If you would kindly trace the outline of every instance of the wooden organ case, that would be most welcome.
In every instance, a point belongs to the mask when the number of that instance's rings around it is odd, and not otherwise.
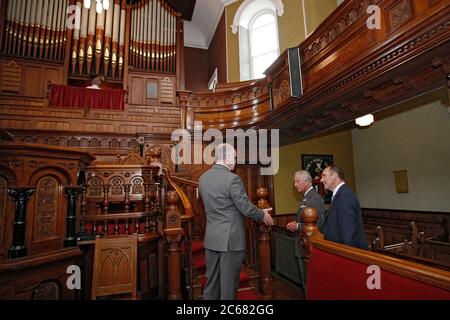
[[[111,133],[146,133],[167,134],[181,127],[181,112],[176,100],[176,90],[184,89],[183,42],[183,23],[181,14],[165,0],[111,0],[107,9],[97,10],[95,0],[88,9],[81,0],[8,0],[0,3],[0,58],[0,103],[11,106],[11,110],[5,112],[37,118],[30,124],[23,118],[14,123],[14,128],[36,130],[40,129]],[[101,89],[120,90],[124,92],[121,107],[113,101],[107,106],[97,107],[88,103],[74,106],[66,100],[53,100],[52,87],[61,86],[86,88],[95,77],[103,77]],[[72,100],[79,101],[81,93],[74,91]],[[0,126],[11,127],[6,119],[0,119]],[[61,122],[57,117],[63,117],[67,121]],[[101,90],[91,95],[101,94]]]

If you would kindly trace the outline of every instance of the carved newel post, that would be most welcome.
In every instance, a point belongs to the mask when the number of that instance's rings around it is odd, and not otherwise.
[[[180,118],[181,122],[182,129],[190,129],[190,124],[191,116],[188,109],[190,104],[190,97],[192,93],[191,91],[182,90],[178,90],[180,91],[177,91],[178,98],[178,102],[180,107],[181,113],[180,112],[181,120]]]
[[[259,243],[259,249],[261,274],[260,283],[261,291],[264,297],[271,300],[272,294],[272,289],[271,258],[271,226],[267,226],[263,223],[261,223],[259,229],[258,239]],[[257,204],[258,208],[265,209],[271,207],[267,199],[268,197],[268,192],[267,188],[257,188],[256,195],[258,199]]]
[[[180,253],[180,243],[183,230],[181,227],[181,214],[178,207],[179,197],[175,191],[168,191],[166,195],[165,220],[165,225],[164,232],[168,246],[168,300],[177,300],[182,298],[181,291],[181,276]]]
[[[66,222],[66,237],[64,241],[64,247],[72,247],[77,245],[76,234],[76,220],[77,198],[78,194],[82,191],[81,187],[75,187],[69,186],[71,187],[65,187],[65,191],[68,201],[67,213]]]
[[[303,211],[301,218],[303,222],[303,227],[302,234],[300,238],[300,243],[296,244],[301,246],[300,252],[304,251],[304,262],[307,269],[310,260],[312,245],[312,240],[319,239],[323,239],[323,235],[320,232],[317,226],[318,217],[316,208],[312,208],[306,207]]]
[[[25,246],[26,217],[27,202],[37,187],[8,187],[8,192],[11,196],[15,202],[15,212],[13,226],[13,243],[11,247],[8,252],[8,258],[16,258],[25,256],[27,254],[27,250]]]

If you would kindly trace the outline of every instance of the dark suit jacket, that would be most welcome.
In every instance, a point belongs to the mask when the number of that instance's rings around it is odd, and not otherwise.
[[[362,215],[359,201],[351,189],[344,183],[338,190],[334,197],[324,224],[322,228],[322,232],[325,239],[355,247],[367,249],[368,247],[367,241],[362,220]]]
[[[263,221],[264,217],[263,211],[250,202],[247,195],[242,181],[240,177],[233,173],[225,166],[215,164],[212,168],[207,171],[200,177],[199,184],[199,189],[205,208],[206,216],[207,220],[204,243],[204,248],[216,251],[239,251],[246,249],[244,216],[257,221]]]
[[[299,223],[297,233],[296,231],[295,238],[296,241],[295,246],[295,254],[298,258],[303,256],[303,251],[299,244],[299,240],[301,235],[303,231],[303,224],[301,218],[301,216],[305,207],[316,208],[318,217],[317,225],[320,231],[325,218],[325,208],[323,200],[319,193],[313,188],[308,192],[306,194],[303,198],[302,202],[297,212],[296,221]]]

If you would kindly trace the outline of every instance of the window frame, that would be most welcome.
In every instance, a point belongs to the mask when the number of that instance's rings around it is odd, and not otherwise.
[[[267,14],[271,15],[274,19],[275,30],[276,46],[276,56],[278,57],[280,54],[279,36],[278,27],[278,22],[277,15],[276,11],[274,11],[268,8],[264,8],[254,14],[250,21],[248,26],[249,34],[249,47],[250,49],[248,53],[250,62],[250,77],[252,80],[257,79],[262,79],[260,78],[256,78],[254,71],[253,42],[253,26],[256,20],[263,15]]]

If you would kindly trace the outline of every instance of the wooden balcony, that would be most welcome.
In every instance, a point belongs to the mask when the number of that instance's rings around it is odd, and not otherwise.
[[[187,128],[191,129],[195,121],[203,121],[203,129],[213,128],[279,128],[281,143],[289,143],[340,125],[366,114],[375,112],[439,87],[449,86],[450,64],[450,32],[449,23],[450,5],[448,1],[405,1],[381,0],[374,3],[381,9],[381,29],[368,29],[366,22],[370,15],[365,13],[370,1],[347,1],[341,5],[299,46],[303,94],[299,97],[291,97],[291,89],[300,83],[291,81],[287,51],[283,52],[266,72],[266,78],[256,81],[220,86],[216,93],[206,94],[179,92],[180,104],[186,108],[184,119]]]

